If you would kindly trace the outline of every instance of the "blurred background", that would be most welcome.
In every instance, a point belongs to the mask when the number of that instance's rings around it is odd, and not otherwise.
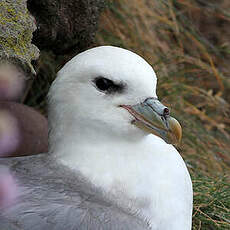
[[[39,111],[39,119],[45,119],[47,115],[46,95],[52,82],[56,76],[56,72],[70,59],[78,53],[88,48],[100,45],[114,45],[134,51],[143,57],[152,65],[158,76],[158,95],[162,102],[171,108],[171,112],[181,123],[183,130],[183,139],[181,144],[178,148],[186,163],[192,176],[194,188],[194,201],[193,230],[204,229],[210,230],[223,229],[230,229],[230,90],[230,0],[137,0],[89,1],[66,1],[44,0],[40,1],[28,0],[26,5],[33,16],[32,21],[38,27],[34,33],[32,42],[40,49],[40,58],[32,62],[37,75],[26,81],[25,86],[22,81],[18,82],[22,89],[15,88],[13,98],[19,95],[16,101],[33,108],[35,112]],[[47,135],[47,125],[46,120],[42,120],[40,129],[41,136]],[[43,152],[48,146],[44,139],[41,146],[37,147],[37,152]],[[0,117],[6,116],[6,112],[1,112]],[[3,129],[0,121],[0,137]],[[5,87],[0,81],[0,89]],[[38,123],[36,119],[30,122]],[[72,12],[76,10],[77,16]],[[29,116],[34,118],[34,114]]]

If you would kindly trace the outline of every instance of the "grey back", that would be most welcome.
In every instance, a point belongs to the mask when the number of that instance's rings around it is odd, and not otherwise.
[[[149,229],[148,225],[136,215],[123,210],[106,197],[101,190],[94,187],[84,178],[80,175],[73,175],[67,168],[58,166],[53,161],[48,154],[42,154],[34,156],[6,159],[0,159],[0,165],[5,165],[10,168],[16,179],[19,186],[20,194],[16,203],[6,210],[0,210],[0,230],[80,230],[145,230]]]

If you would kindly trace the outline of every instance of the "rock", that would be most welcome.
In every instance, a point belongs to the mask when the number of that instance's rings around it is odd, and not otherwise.
[[[28,75],[35,72],[31,64],[31,60],[36,60],[39,55],[39,50],[35,45],[31,44],[32,38],[32,34],[35,30],[36,26],[33,18],[28,11],[27,7],[26,0],[1,0],[0,3],[0,59],[7,60],[12,63],[15,63],[21,66],[21,67]]]
[[[51,50],[56,54],[66,54],[70,52],[75,52],[75,54],[81,50],[88,48],[93,41],[95,33],[97,27],[97,23],[100,12],[103,8],[105,4],[105,0],[38,0],[28,0],[27,5],[30,12],[35,17],[37,28],[33,35],[33,42],[38,46],[41,51],[45,49]]]

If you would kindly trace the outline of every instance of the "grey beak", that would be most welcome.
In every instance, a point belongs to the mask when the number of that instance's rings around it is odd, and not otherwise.
[[[160,137],[166,141],[168,143],[173,144],[177,144],[180,142],[182,135],[182,130],[180,125],[178,121],[174,118],[170,116],[170,112],[168,108],[161,103],[158,99],[154,98],[148,98],[143,102],[132,106],[126,105],[122,105],[122,107],[128,110],[134,117],[133,124],[147,132],[151,133]]]

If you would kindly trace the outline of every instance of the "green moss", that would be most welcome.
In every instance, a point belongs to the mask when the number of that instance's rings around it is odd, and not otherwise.
[[[39,55],[39,51],[37,47],[31,44],[32,38],[32,34],[36,28],[35,24],[32,17],[29,13],[26,6],[26,0],[12,0],[10,1],[4,0],[0,2],[0,10],[1,8],[0,15],[0,59],[13,59],[14,61],[18,61],[18,63],[26,72],[31,71],[34,73],[34,70],[31,64],[31,60],[37,59]]]

